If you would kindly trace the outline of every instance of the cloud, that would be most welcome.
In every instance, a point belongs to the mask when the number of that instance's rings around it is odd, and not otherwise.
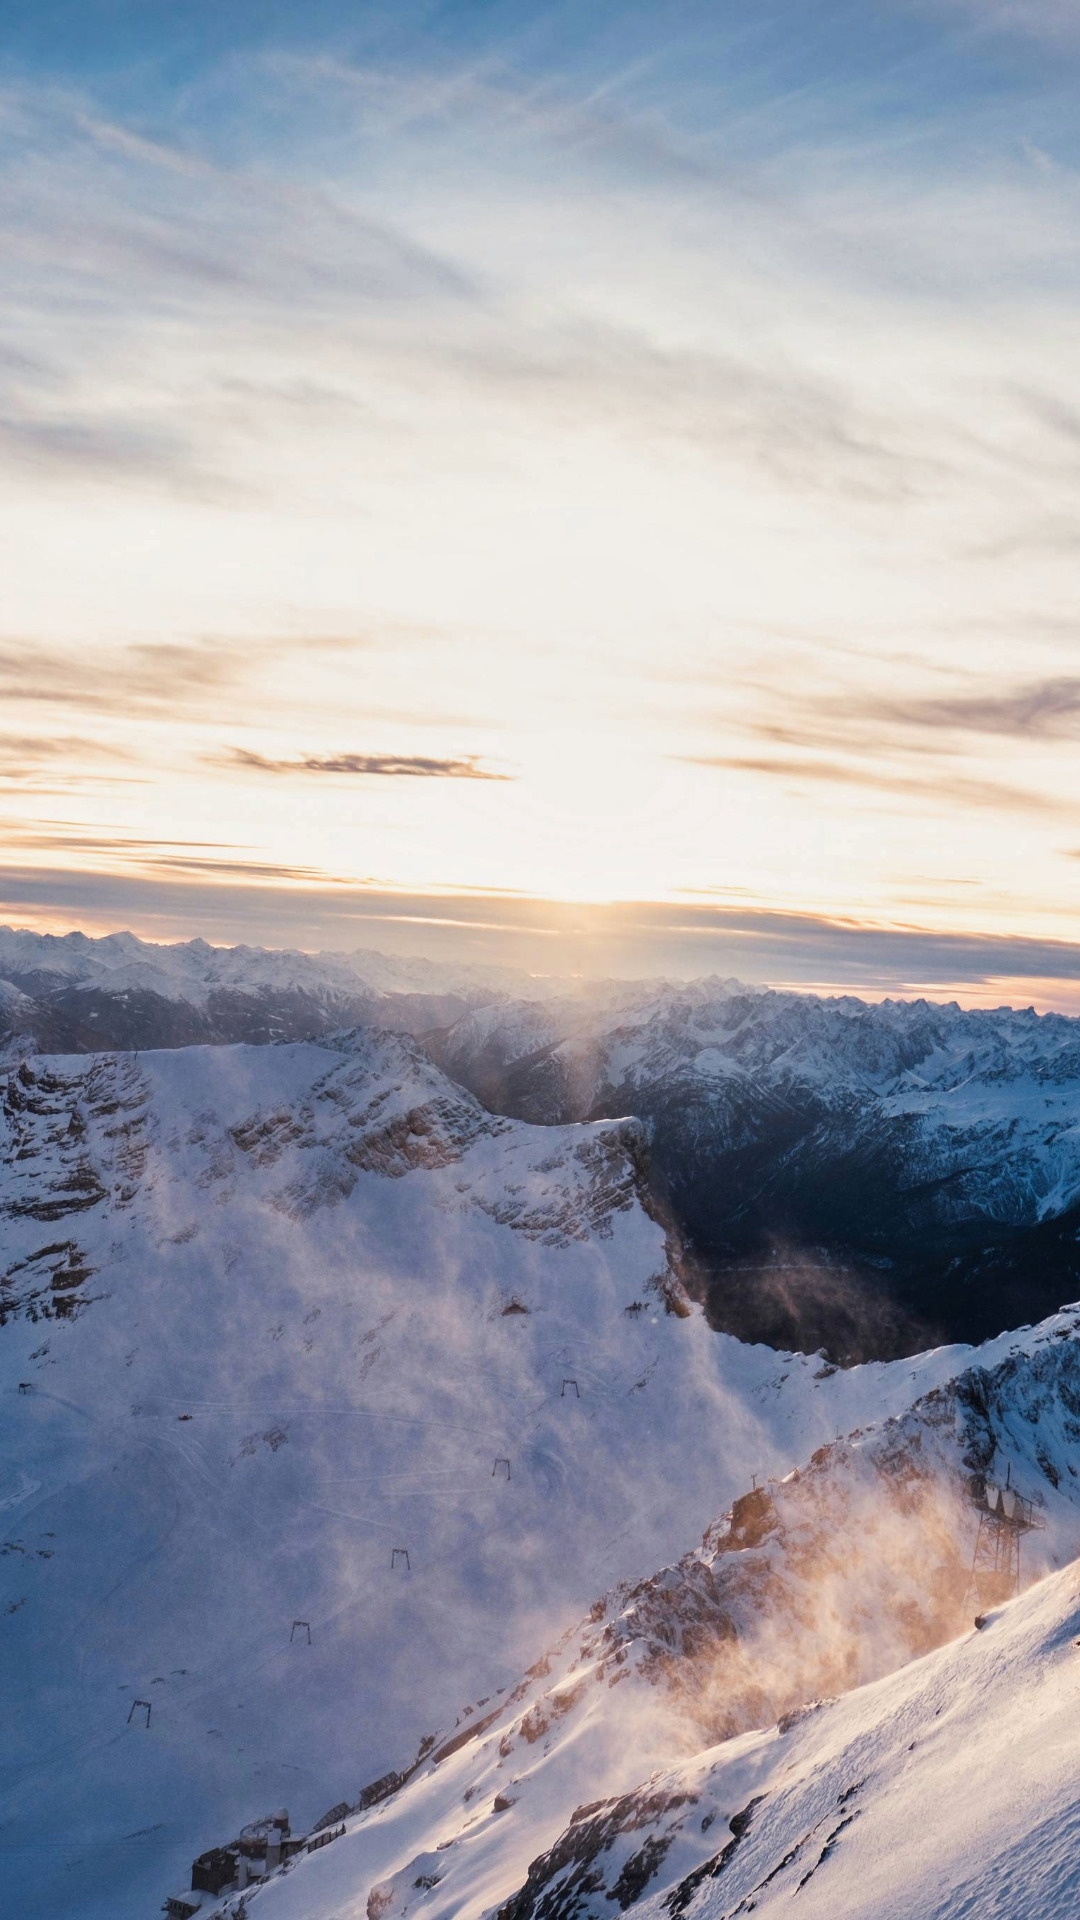
[[[223,882],[242,880],[270,881],[281,886],[303,884],[354,886],[355,878],[337,877],[318,867],[269,861],[241,861],[163,853],[155,856],[140,858],[139,864],[154,872],[190,874]]]
[[[864,719],[890,721],[908,729],[1033,737],[1056,737],[1074,732],[1080,720],[1080,676],[1060,675],[998,693],[922,698],[909,701],[870,699],[850,704],[846,710]]]
[[[1080,973],[1080,942],[944,932],[913,925],[873,925],[810,913],[782,912],[699,899],[586,906],[519,895],[455,892],[425,894],[369,885],[323,883],[301,868],[294,886],[223,870],[224,885],[198,874],[86,873],[77,868],[6,864],[0,867],[0,915],[104,932],[129,928],[149,939],[205,937],[211,941],[339,950],[361,946],[444,959],[488,961],[550,975],[691,978],[713,975],[834,992],[953,995],[970,1000],[1075,1005]]]
[[[220,490],[222,483],[202,470],[197,455],[178,433],[166,427],[121,419],[33,414],[28,410],[21,415],[0,414],[0,460],[79,477],[90,475],[164,480],[203,492]]]
[[[111,833],[101,828],[89,827],[80,822],[48,819],[28,822],[10,818],[0,822],[4,843],[9,846],[40,850],[56,848],[67,851],[77,848],[98,852],[157,850],[182,847],[236,851],[235,843],[224,841],[186,840]]]
[[[60,648],[41,643],[0,640],[0,700],[76,707],[99,712],[124,712],[133,707],[171,712],[192,698],[202,698],[241,678],[250,665],[254,648],[216,643],[162,643],[155,645],[136,643],[113,651]]]
[[[1013,35],[1048,43],[1056,49],[1080,43],[1080,15],[1074,0],[915,0],[920,13],[965,19],[979,36],[999,34]]]
[[[0,466],[53,478],[147,484],[226,505],[261,496],[266,477],[243,443],[260,422],[244,420],[227,391],[231,370],[244,368],[256,335],[255,359],[278,371],[282,360],[272,336],[280,332],[286,364],[294,360],[298,332],[313,338],[340,329],[373,339],[391,317],[450,311],[481,298],[476,276],[339,181],[316,169],[280,164],[276,150],[262,164],[212,156],[198,137],[153,138],[111,119],[83,92],[28,79],[0,83],[0,253],[4,258],[7,325],[14,339],[0,354]],[[298,359],[315,365],[317,348]]]
[[[8,734],[0,736],[0,793],[39,804],[46,796],[58,798],[105,788],[119,801],[125,788],[148,785],[147,772],[129,770],[139,766],[138,756],[119,745],[92,737],[69,735],[48,736]]]
[[[145,137],[104,117],[78,92],[11,82],[0,94],[0,138],[6,131],[13,176],[9,194],[0,194],[0,227],[9,271],[20,281],[44,265],[39,219],[62,248],[50,264],[70,298],[107,297],[122,283],[126,299],[182,310],[243,296],[293,314],[303,307],[337,308],[360,301],[378,304],[474,296],[476,288],[463,269],[385,219],[371,215],[316,176],[248,164],[224,164],[196,146]]]
[[[514,776],[485,769],[476,756],[446,758],[417,755],[364,754],[352,752],[326,756],[308,755],[290,759],[272,759],[246,749],[233,748],[221,763],[247,771],[285,775],[310,774],[392,778],[455,779],[506,781]]]
[[[1018,684],[993,686],[964,675],[965,691],[900,695],[868,691],[813,694],[806,691],[793,706],[780,674],[765,678],[757,667],[740,681],[729,675],[756,702],[757,712],[730,712],[717,721],[728,730],[782,747],[841,752],[850,759],[735,753],[686,756],[692,763],[722,766],[738,771],[823,783],[858,785],[889,792],[952,799],[967,805],[1051,812],[1067,806],[1061,796],[983,776],[980,766],[966,772],[963,756],[986,753],[986,739],[1052,743],[1073,740],[1080,729],[1080,676],[1065,672]],[[941,678],[942,664],[897,657],[896,666],[909,678],[916,672]],[[832,650],[824,639],[818,645],[822,657]],[[873,663],[880,668],[884,656],[876,650]],[[1061,636],[1070,646],[1074,636],[1071,629]]]
[[[1056,797],[999,782],[967,777],[942,769],[921,777],[890,773],[877,767],[863,767],[849,763],[774,756],[719,755],[715,756],[680,756],[686,764],[745,772],[795,781],[857,786],[864,789],[919,799],[939,810],[949,803],[981,808],[1075,814],[1075,806]]]
[[[823,493],[847,492],[863,502],[903,500],[938,485],[953,461],[943,446],[931,452],[911,445],[897,421],[861,400],[847,383],[792,361],[764,366],[748,341],[726,353],[695,343],[661,344],[626,321],[550,321],[541,334],[528,338],[510,329],[471,344],[433,348],[433,360],[474,389],[520,409],[523,420],[547,420],[564,433],[600,426],[631,442],[681,442],[728,465],[743,465],[783,486]]]
[[[737,166],[648,100],[620,99],[618,85],[580,92],[490,63],[483,71],[377,72],[279,55],[235,70],[256,126],[272,101],[284,118],[292,166],[268,145],[260,158],[212,159],[187,124],[171,143],[120,124],[77,95],[28,86],[7,91],[17,194],[0,199],[0,249],[19,289],[18,311],[50,314],[49,392],[12,374],[14,398],[0,410],[0,453],[58,472],[137,477],[183,490],[270,492],[275,468],[258,451],[295,429],[277,415],[307,408],[311,432],[400,435],[415,431],[402,397],[424,391],[479,407],[518,407],[529,434],[555,425],[579,437],[600,425],[622,439],[678,441],[782,485],[888,503],[935,495],[948,475],[983,458],[955,418],[934,433],[921,407],[858,375],[858,356],[801,352],[788,321],[767,353],[756,320],[827,298],[837,326],[847,330],[879,273],[922,299],[929,275],[951,290],[967,267],[979,283],[1016,269],[1028,284],[1042,255],[1065,261],[1054,235],[1071,227],[1065,187],[1014,168],[1007,181],[950,182],[951,202],[910,164],[898,179],[806,147]],[[605,294],[592,267],[592,199],[612,170],[643,198],[634,219],[616,204],[608,246],[618,276],[641,243],[679,305],[730,303],[735,323],[702,327]],[[498,161],[506,148],[545,240],[534,264],[509,237],[514,170]],[[559,152],[555,193],[565,237],[555,241],[529,169],[539,141]],[[399,195],[364,192],[364,154],[410,169],[411,231]],[[448,221],[446,186],[460,164],[473,217]],[[86,314],[104,359],[96,383],[85,380]],[[663,234],[678,214],[689,248],[668,247]],[[566,293],[537,300],[545,274]],[[724,259],[728,286],[715,285],[715,259]],[[445,253],[429,237],[446,232]]]
[[[120,872],[134,870],[141,876],[180,876],[221,883],[267,882],[284,888],[314,884],[323,887],[357,887],[357,876],[341,877],[317,866],[264,859],[232,857],[249,851],[227,841],[204,841],[134,836],[63,821],[26,822],[10,818],[0,823],[3,844],[10,851],[51,854],[62,859],[79,858],[87,863],[88,871],[105,896]]]
[[[119,647],[105,643],[77,648],[26,640],[0,638],[0,702],[47,705],[121,717],[132,714],[169,718],[218,715],[221,697],[249,687],[268,663],[283,661],[307,649],[305,637],[270,637],[255,639],[217,637],[190,641],[133,642]],[[310,644],[321,652],[345,651],[345,641],[315,638]]]
[[[51,767],[59,760],[77,762],[92,759],[114,762],[130,762],[132,756],[123,748],[93,737],[81,736],[8,735],[0,735],[0,770],[9,775],[17,773],[29,774],[43,762]]]

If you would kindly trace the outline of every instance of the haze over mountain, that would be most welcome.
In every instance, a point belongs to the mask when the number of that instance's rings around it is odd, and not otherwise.
[[[438,1070],[410,1038],[360,1030],[325,1043],[12,1059],[4,1076],[0,1408],[3,1437],[0,1650],[4,1663],[0,1846],[19,1912],[133,1919],[203,1843],[273,1800],[308,1820],[390,1766],[470,1697],[512,1684],[540,1641],[604,1587],[680,1551],[754,1472],[781,1472],[867,1407],[865,1379],[715,1335],[685,1298],[642,1177],[643,1131],[634,1120],[542,1129],[491,1115]],[[965,1364],[955,1351],[871,1375],[874,1404],[905,1404],[915,1387]]]
[[[529,1671],[512,1694],[443,1747],[418,1756],[408,1781],[349,1824],[336,1850],[267,1885],[255,1910],[261,1920],[311,1920],[325,1912],[383,1920],[454,1914],[465,1920],[602,1920],[616,1911],[712,1920],[755,1911],[778,1912],[813,1885],[808,1912],[917,1920],[979,1912],[1020,1920],[1037,1911],[1066,1916],[1077,1885],[1071,1823],[1052,1835],[1075,1795],[1080,1765],[1071,1727],[1078,1692],[1075,1573],[1049,1581],[1040,1603],[979,1617],[987,1642],[970,1633],[976,1598],[967,1598],[973,1485],[982,1489],[991,1471],[1041,1489],[1036,1571],[1071,1560],[1080,1541],[1080,1497],[1067,1465],[1076,1445],[1079,1377],[1076,1314],[1039,1329],[1004,1359],[984,1352],[970,1370],[919,1399],[908,1412],[820,1449],[806,1467],[743,1497],[677,1565],[607,1592]]]
[[[1063,1564],[1079,1549],[1080,1336],[1074,1311],[983,1342],[917,1352],[896,1276],[920,1239],[1067,1231],[1075,1193],[1076,1028],[1068,1019],[773,994],[727,982],[560,983],[402,966],[375,955],[321,956],[5,934],[0,1316],[0,1660],[4,1668],[0,1857],[18,1914],[60,1920],[138,1920],[187,1883],[194,1857],[280,1805],[302,1831],[332,1812],[320,1846],[246,1889],[200,1894],[193,1911],[285,1920],[405,1916],[562,1920],[659,1903],[672,1914],[731,1890],[734,1903],[833,1863],[853,1915],[847,1794],[872,1725],[880,1777],[890,1779],[921,1656],[977,1712],[961,1670],[931,1651],[971,1625],[970,1563],[985,1484],[1011,1477],[1035,1503],[1024,1580]],[[882,1360],[852,1366],[717,1331],[740,1256],[722,1248],[745,1217],[747,1280],[730,1317],[774,1311],[775,1241],[762,1250],[771,1181],[791,1222],[833,1183],[830,1230],[801,1254],[814,1283],[784,1301],[801,1332],[818,1316],[852,1343],[876,1311]],[[800,1756],[834,1786],[811,1808],[781,1772]],[[872,1683],[866,1701],[794,1721],[809,1700]],[[1020,1634],[1017,1672],[1039,1671],[1050,1622]],[[1006,1301],[972,1274],[968,1312],[990,1318]],[[857,1231],[879,1235],[855,1280],[840,1265]],[[839,1178],[858,1161],[869,1197],[860,1213]],[[1013,1296],[1031,1321],[1050,1265]],[[81,1050],[44,1054],[39,1039],[62,1025]],[[866,1819],[893,1816],[866,1787]]]
[[[652,1200],[678,1228],[688,1283],[705,1298],[714,1324],[742,1335],[843,1358],[888,1357],[943,1339],[979,1340],[1049,1313],[1080,1287],[1080,1024],[1064,1015],[772,992],[715,979],[688,983],[537,980],[505,969],[427,964],[368,952],[316,956],[192,943],[163,948],[123,935],[96,941],[0,931],[0,1016],[10,1043],[79,1050],[294,1039],[327,1034],[358,1020],[416,1035],[434,1060],[493,1112],[547,1126],[634,1113],[646,1126]]]

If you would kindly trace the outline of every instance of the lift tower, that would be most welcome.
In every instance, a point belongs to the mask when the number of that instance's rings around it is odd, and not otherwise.
[[[1020,1592],[1021,1542],[1025,1534],[1044,1526],[1033,1501],[1012,1488],[1010,1466],[1004,1487],[986,1479],[976,1502],[979,1519],[968,1590],[974,1589],[982,1607],[994,1607]]]

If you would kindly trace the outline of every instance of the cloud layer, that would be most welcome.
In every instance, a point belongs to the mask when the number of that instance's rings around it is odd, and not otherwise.
[[[600,6],[577,26],[512,5],[430,21],[322,6],[249,34],[236,15],[178,43],[142,24],[138,90],[103,29],[93,60],[25,14],[22,65],[0,68],[0,239],[8,291],[0,337],[0,555],[5,577],[0,788],[24,849],[56,875],[55,912],[67,914],[81,865],[103,914],[170,870],[197,926],[213,878],[234,888],[311,887],[442,897],[654,902],[673,917],[709,891],[802,930],[813,978],[840,949],[813,929],[924,927],[933,940],[1069,942],[1079,899],[1074,820],[1080,803],[1075,559],[1080,540],[1080,365],[1071,318],[1080,286],[1080,217],[1069,9],[882,1],[867,8],[770,6],[751,18],[726,4],[668,9]]]

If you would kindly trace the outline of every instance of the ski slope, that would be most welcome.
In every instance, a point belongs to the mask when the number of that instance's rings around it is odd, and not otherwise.
[[[280,1803],[303,1825],[412,1752],[422,1736],[504,1686],[600,1592],[678,1555],[754,1475],[783,1473],[834,1434],[909,1400],[964,1365],[963,1349],[847,1374],[714,1335],[682,1298],[660,1227],[643,1205],[640,1129],[632,1121],[540,1129],[490,1115],[402,1037],[361,1031],[326,1044],[12,1061],[4,1083],[3,1290],[0,1294],[0,1874],[19,1920],[137,1920],[185,1880],[192,1855]]]

